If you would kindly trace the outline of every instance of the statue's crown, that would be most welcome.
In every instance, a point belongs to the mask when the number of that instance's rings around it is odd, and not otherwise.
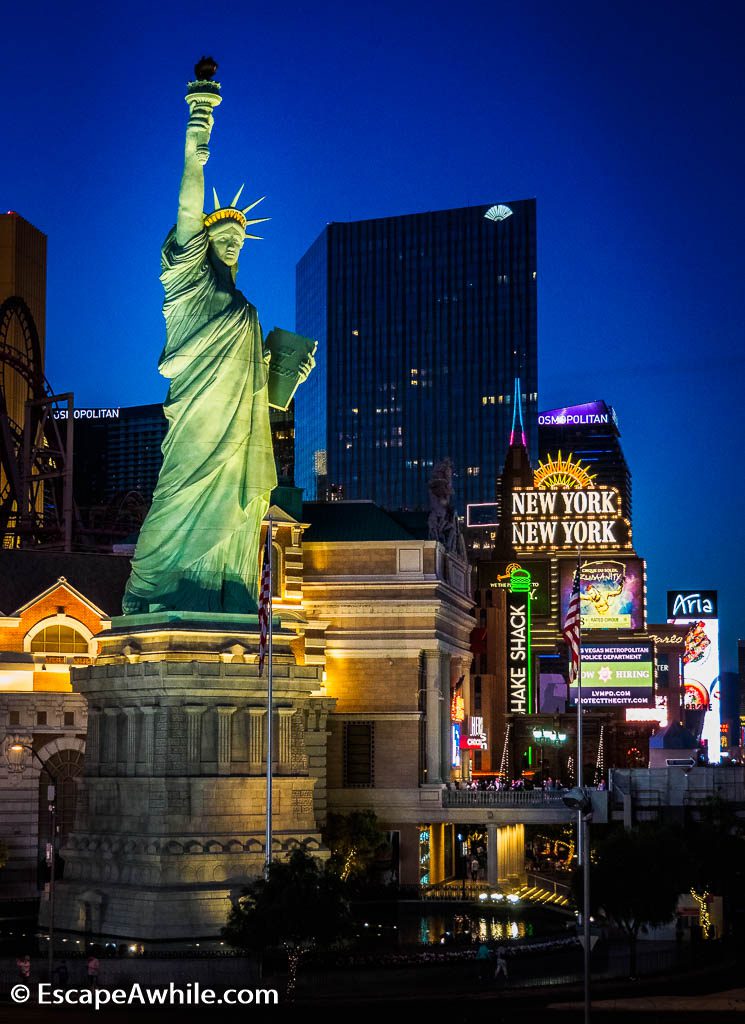
[[[248,219],[246,215],[267,197],[261,197],[245,208],[241,209],[237,208],[237,203],[245,185],[241,185],[230,205],[225,207],[221,206],[216,190],[213,187],[214,209],[212,213],[204,215],[204,228],[226,220],[236,221],[244,230],[250,226],[267,221],[271,218]],[[262,237],[247,233],[247,238],[258,239]]]

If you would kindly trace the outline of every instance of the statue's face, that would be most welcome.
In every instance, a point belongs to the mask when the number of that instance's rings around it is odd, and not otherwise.
[[[227,266],[231,267],[237,264],[240,252],[245,241],[244,229],[234,221],[224,221],[209,227],[208,236],[211,247],[216,256]]]

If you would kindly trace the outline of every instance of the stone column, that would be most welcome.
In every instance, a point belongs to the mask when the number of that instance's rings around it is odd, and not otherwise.
[[[105,707],[103,722],[103,740],[100,766],[101,774],[115,775],[117,771],[117,734],[119,709],[115,707]]]
[[[264,761],[264,719],[267,709],[259,707],[248,707],[249,721],[249,766],[252,773],[261,772]]]
[[[144,706],[140,708],[143,718],[142,723],[143,737],[141,747],[142,762],[140,762],[141,768],[141,774],[147,775],[151,775],[153,771],[154,751],[155,716],[158,709],[154,706]]]
[[[100,708],[89,706],[85,756],[86,764],[86,774],[96,775],[99,771],[100,751],[100,738],[101,712]]]
[[[138,709],[134,707],[126,707],[122,709],[126,719],[125,762],[125,773],[128,777],[136,774],[137,754],[137,743],[138,735],[137,726],[138,722],[137,713]]]
[[[216,708],[218,716],[217,755],[217,768],[218,774],[230,774],[231,764],[231,739],[232,717],[237,708],[233,706],[222,705]]]
[[[202,705],[185,705],[184,710],[187,722],[187,739],[186,752],[187,774],[198,774],[200,770],[201,758],[201,717],[207,708]]]
[[[425,651],[426,669],[426,690],[425,694],[426,724],[426,780],[428,784],[442,783],[441,754],[441,729],[440,718],[441,714],[440,669],[440,653],[436,651]]]
[[[487,824],[487,882],[491,885],[496,886],[498,882],[498,830],[496,825],[492,824]]]
[[[292,764],[292,721],[295,714],[295,708],[277,707],[278,728],[277,765],[280,772],[290,772]]]
[[[452,761],[451,750],[450,692],[451,682],[451,658],[449,654],[442,653],[441,658],[440,672],[441,690],[444,700],[439,703],[440,728],[441,732],[441,777],[443,782],[449,781],[451,777],[451,765]]]

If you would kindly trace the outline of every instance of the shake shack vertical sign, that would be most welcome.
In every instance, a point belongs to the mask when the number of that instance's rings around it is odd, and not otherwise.
[[[530,614],[530,574],[519,570],[513,576],[511,590],[508,596],[507,609],[507,651],[508,711],[513,714],[527,714],[531,710],[530,649],[531,645]],[[517,579],[518,574],[524,575],[527,580]]]

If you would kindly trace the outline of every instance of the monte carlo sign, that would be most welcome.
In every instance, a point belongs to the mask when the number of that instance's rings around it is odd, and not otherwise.
[[[615,487],[591,486],[583,489],[559,489],[515,488],[511,495],[512,529],[512,543],[517,552],[576,550],[579,545],[586,550],[631,549],[631,528],[629,520],[622,515],[620,493]]]

